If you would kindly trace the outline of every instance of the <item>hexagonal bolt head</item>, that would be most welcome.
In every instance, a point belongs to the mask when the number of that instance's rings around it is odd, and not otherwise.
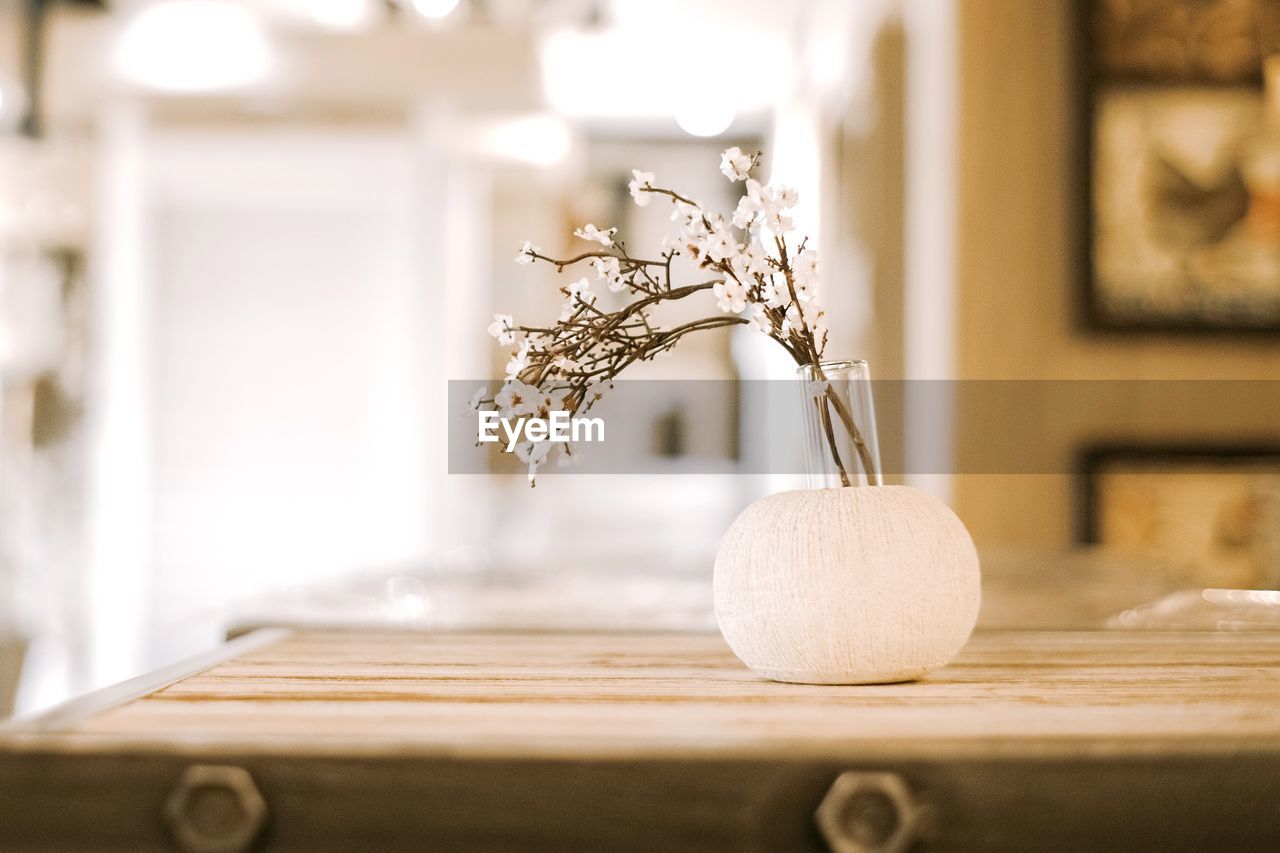
[[[815,812],[815,821],[830,849],[836,853],[903,853],[917,835],[920,811],[906,785],[898,775],[889,773],[848,771],[836,779]]]
[[[164,815],[181,849],[187,853],[239,853],[248,849],[262,831],[267,819],[267,805],[248,772],[241,767],[221,765],[193,765],[188,767],[164,805]]]

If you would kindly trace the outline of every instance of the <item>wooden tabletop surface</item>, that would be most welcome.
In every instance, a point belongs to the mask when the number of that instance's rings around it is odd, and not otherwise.
[[[1280,752],[1280,633],[978,632],[955,662],[914,684],[835,687],[766,682],[740,665],[717,634],[488,634],[300,631],[246,638],[233,656],[173,682],[173,672],[136,698],[110,691],[0,735],[0,749],[206,748],[221,746],[243,753],[501,755],[590,757],[675,755],[700,757],[793,754],[854,755],[1063,750],[1140,753],[1150,750]]]

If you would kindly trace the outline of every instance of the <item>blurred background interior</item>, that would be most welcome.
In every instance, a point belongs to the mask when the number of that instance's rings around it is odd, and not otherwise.
[[[821,245],[833,357],[866,357],[878,378],[1271,380],[1280,375],[1280,76],[1272,0],[802,0],[0,0],[0,712],[33,710],[204,649],[233,629],[270,622],[710,628],[710,564],[719,533],[750,498],[789,485],[786,477],[549,477],[531,492],[522,477],[449,476],[444,450],[447,380],[502,375],[500,357],[483,331],[493,312],[554,313],[552,275],[510,263],[521,239],[559,253],[576,224],[619,224],[634,246],[658,242],[666,211],[630,206],[625,185],[633,166],[728,210],[735,201],[714,166],[726,145],[766,151],[765,171],[800,189],[797,225]],[[1135,606],[1199,587],[1274,589],[1280,580],[1280,410],[1266,404],[1169,420],[1126,398],[1076,419],[1012,423],[1009,412],[928,421],[958,456],[987,442],[1023,443],[1054,460],[1041,474],[939,473],[905,478],[947,499],[969,526],[985,558],[984,624],[1072,626],[1141,621]],[[673,476],[688,455],[719,460],[728,476],[752,444],[740,400],[673,400],[651,426]],[[636,375],[674,378],[788,377],[791,373],[753,340],[708,335]]]

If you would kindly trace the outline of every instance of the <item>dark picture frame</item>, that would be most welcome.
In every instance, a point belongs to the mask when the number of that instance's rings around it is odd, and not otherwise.
[[[1239,279],[1249,284],[1238,289],[1214,277],[1209,259],[1243,242],[1241,205],[1247,203],[1235,162],[1212,182],[1182,174],[1178,163],[1151,165],[1161,140],[1142,138],[1140,129],[1154,124],[1175,141],[1190,135],[1177,133],[1178,116],[1198,116],[1197,127],[1232,128],[1221,133],[1249,134],[1241,128],[1255,100],[1259,125],[1262,117],[1262,45],[1275,39],[1271,30],[1280,28],[1280,0],[1140,0],[1121,4],[1116,0],[1077,0],[1073,4],[1074,70],[1078,132],[1076,216],[1079,254],[1078,319],[1084,329],[1091,332],[1273,336],[1280,332],[1280,265],[1272,273],[1268,262]],[[1211,20],[1201,23],[1235,35],[1221,57],[1184,32],[1188,46],[1175,62],[1167,50],[1143,48],[1145,38],[1177,44],[1177,35],[1161,31],[1161,27],[1194,29],[1194,17],[1226,9],[1238,17],[1246,6],[1255,13],[1250,32],[1240,17],[1230,26]],[[1169,259],[1178,254],[1185,271],[1182,281],[1144,274],[1141,263],[1113,249],[1137,245],[1130,255],[1176,267]],[[1115,9],[1149,13],[1140,20],[1117,20]],[[1116,167],[1118,159],[1142,157],[1142,168]],[[1163,229],[1149,226],[1158,215],[1168,218]],[[1107,180],[1115,174],[1125,175],[1125,182]],[[1169,246],[1182,238],[1187,246]],[[1128,219],[1145,221],[1142,229]],[[1149,203],[1155,212],[1138,208]]]
[[[1180,468],[1221,469],[1238,469],[1243,466],[1257,466],[1262,473],[1280,473],[1280,443],[1265,442],[1232,444],[1187,442],[1183,443],[1163,443],[1153,442],[1088,445],[1077,455],[1076,476],[1076,542],[1081,545],[1101,545],[1100,488],[1102,477],[1120,467],[1166,468],[1172,472]]]

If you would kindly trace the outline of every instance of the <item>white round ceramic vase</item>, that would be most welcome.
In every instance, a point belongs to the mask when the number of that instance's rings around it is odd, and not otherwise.
[[[975,624],[980,601],[979,561],[969,532],[947,505],[920,490],[903,486],[867,486],[781,492],[754,502],[737,517],[721,540],[714,568],[715,609],[721,632],[734,653],[754,671],[772,680],[820,684],[870,684],[913,680],[951,661],[966,642]]]

